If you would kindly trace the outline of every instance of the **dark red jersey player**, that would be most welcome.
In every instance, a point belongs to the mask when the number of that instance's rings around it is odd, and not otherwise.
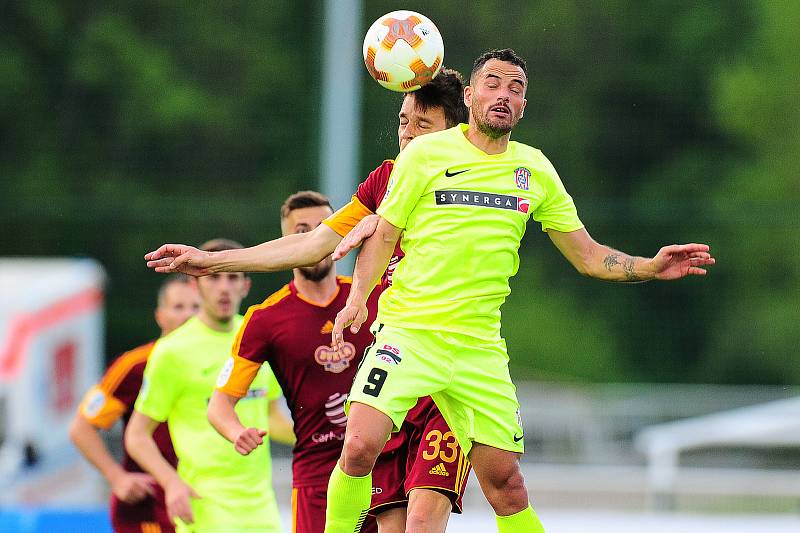
[[[293,452],[293,485],[292,504],[296,531],[306,533],[320,533],[324,530],[327,486],[330,475],[341,452],[345,433],[346,418],[344,405],[363,352],[374,339],[367,329],[349,338],[344,350],[335,353],[330,346],[331,331],[337,313],[345,304],[350,288],[350,278],[341,277],[336,278],[338,289],[334,297],[325,305],[318,305],[304,298],[292,281],[261,303],[249,309],[233,351],[233,369],[226,383],[218,390],[234,397],[243,396],[261,364],[269,364],[282,388],[294,421],[294,429],[297,439]],[[361,531],[377,532],[375,520],[369,520]],[[377,309],[377,293],[369,300],[369,310],[374,313]]]
[[[80,413],[87,422],[99,429],[109,429],[120,417],[126,426],[142,384],[144,367],[155,343],[154,341],[122,354],[112,363],[99,383],[87,392],[79,409]],[[110,503],[112,527],[116,533],[140,533],[144,531],[159,532],[174,532],[174,527],[168,517],[162,487],[155,485],[155,496],[149,496],[137,504],[125,503],[112,494]],[[153,435],[160,452],[173,467],[177,467],[177,461],[166,424],[159,424]],[[121,464],[127,472],[144,472],[125,450]]]

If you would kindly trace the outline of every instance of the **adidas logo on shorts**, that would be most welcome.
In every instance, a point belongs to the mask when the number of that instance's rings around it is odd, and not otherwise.
[[[447,477],[450,475],[443,463],[439,463],[439,464],[429,470],[429,474],[442,476]]]

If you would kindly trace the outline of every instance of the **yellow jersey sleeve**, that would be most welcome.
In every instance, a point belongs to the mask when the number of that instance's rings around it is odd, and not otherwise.
[[[104,390],[98,385],[94,385],[85,395],[79,408],[79,412],[86,420],[90,424],[100,429],[110,429],[118,419],[124,414],[127,409],[126,405],[111,394]]]
[[[343,237],[347,235],[363,218],[373,213],[358,199],[354,194],[351,201],[322,222],[329,227],[339,235]]]
[[[258,372],[262,365],[262,363],[249,360],[241,357],[234,352],[223,367],[218,377],[216,385],[217,390],[226,394],[240,399],[246,395]],[[274,376],[270,370],[269,374],[274,381]],[[270,380],[270,388],[272,388],[272,383]],[[280,392],[280,386],[276,387]]]

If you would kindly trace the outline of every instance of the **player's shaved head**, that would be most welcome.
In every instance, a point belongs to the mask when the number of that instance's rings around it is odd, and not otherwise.
[[[474,62],[470,78],[470,83],[474,84],[476,77],[488,61],[494,59],[501,61],[507,62],[520,67],[527,79],[527,69],[525,60],[510,48],[504,49],[495,49],[487,51],[478,56]]]

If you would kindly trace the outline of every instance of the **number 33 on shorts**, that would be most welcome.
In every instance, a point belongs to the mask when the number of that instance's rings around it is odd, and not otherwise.
[[[458,457],[459,449],[457,441],[451,430],[444,433],[437,429],[429,431],[423,439],[428,443],[422,453],[423,459],[430,461],[440,460],[447,463],[453,463]]]

